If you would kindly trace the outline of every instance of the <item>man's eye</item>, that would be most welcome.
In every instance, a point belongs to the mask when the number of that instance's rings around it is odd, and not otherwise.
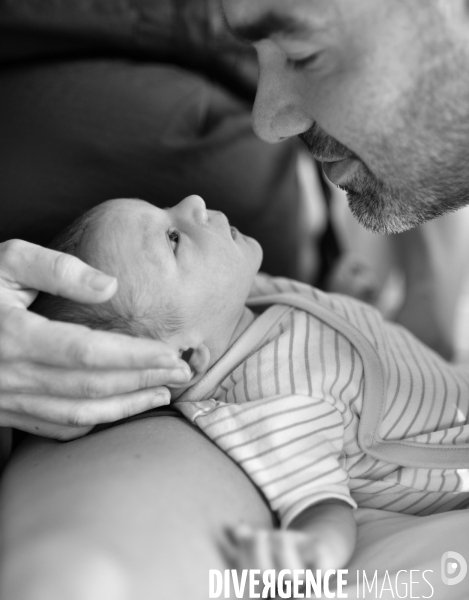
[[[319,51],[315,53],[310,55],[303,58],[294,59],[292,58],[288,58],[288,64],[295,70],[300,70],[304,68],[309,68],[316,65],[317,61],[321,54]]]
[[[174,252],[179,242],[179,233],[175,230],[172,230],[168,231],[168,237],[170,241],[170,242]]]

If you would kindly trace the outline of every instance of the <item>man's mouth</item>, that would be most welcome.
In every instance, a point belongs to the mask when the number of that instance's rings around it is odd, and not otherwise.
[[[315,159],[323,163],[323,168],[326,175],[334,184],[344,186],[353,176],[361,163],[354,153],[340,142],[328,134],[315,122],[306,132],[299,134],[299,138],[301,139]]]
[[[323,162],[323,169],[325,174],[330,181],[335,184],[346,188],[347,183],[354,177],[361,163],[359,159],[352,157],[345,158],[333,161]]]

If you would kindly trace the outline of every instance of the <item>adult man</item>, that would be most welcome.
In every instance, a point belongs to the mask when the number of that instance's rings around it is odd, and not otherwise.
[[[367,0],[222,0],[228,24],[236,36],[253,43],[257,51],[260,65],[260,79],[254,111],[254,126],[259,136],[273,143],[298,134],[315,157],[324,162],[324,169],[329,179],[347,190],[351,210],[364,226],[378,232],[398,232],[468,204],[466,165],[469,154],[467,82],[461,75],[469,63],[469,6],[461,0],[406,0],[397,2]]]

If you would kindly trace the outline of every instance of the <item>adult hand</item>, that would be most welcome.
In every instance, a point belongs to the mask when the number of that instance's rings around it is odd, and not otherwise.
[[[98,423],[113,421],[169,403],[169,390],[162,385],[176,385],[187,381],[191,375],[188,367],[177,355],[176,351],[160,341],[130,337],[116,333],[93,331],[83,326],[50,321],[26,310],[40,290],[84,303],[101,303],[112,297],[117,288],[117,281],[87,265],[77,258],[19,240],[12,240],[0,244],[0,426],[13,427],[36,434],[64,440],[82,436]]]

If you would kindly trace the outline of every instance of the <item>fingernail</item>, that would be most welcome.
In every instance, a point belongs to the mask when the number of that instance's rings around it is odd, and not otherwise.
[[[179,369],[183,367],[177,353],[165,354],[161,354],[160,349],[156,358],[158,365],[157,369],[165,368],[170,369]]]
[[[99,272],[94,272],[87,280],[87,285],[91,288],[96,291],[103,291],[110,287],[115,281],[115,278]]]
[[[159,405],[167,405],[169,404],[171,399],[169,390],[166,392],[158,392],[156,395]]]
[[[183,383],[189,381],[191,377],[191,373],[190,369],[189,369],[186,364],[186,367],[177,369],[172,371],[170,375],[171,382],[172,381],[179,382]]]
[[[180,359],[179,358],[176,366],[177,368],[182,370],[188,374],[189,376],[191,373],[191,369],[189,365],[186,361]]]

